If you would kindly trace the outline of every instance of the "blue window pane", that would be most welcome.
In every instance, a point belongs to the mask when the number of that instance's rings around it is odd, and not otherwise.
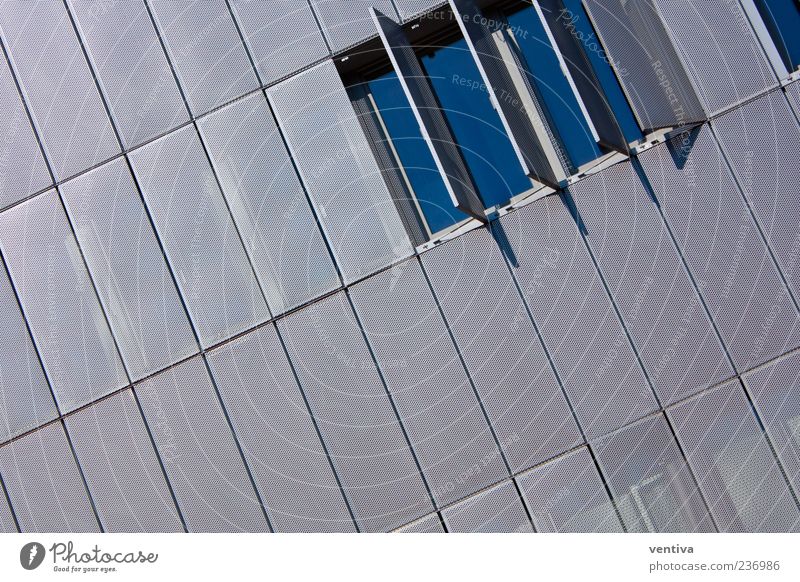
[[[368,85],[392,143],[397,153],[432,233],[437,232],[465,218],[463,214],[455,209],[427,145],[424,141],[415,117],[411,109],[395,72],[390,72],[370,81]]]
[[[464,40],[462,39],[421,58],[421,62],[431,82],[482,199],[487,207],[505,203],[512,197],[531,188],[532,182],[524,173],[498,117],[490,102],[488,95],[482,87],[481,77]]]
[[[541,22],[534,8],[530,6],[508,16],[509,27],[516,39],[534,83],[538,87],[552,121],[557,129],[570,158],[576,167],[591,161],[600,156],[601,152],[594,138],[566,77],[562,71],[557,56],[552,47]]]
[[[776,46],[789,70],[795,69],[800,63],[800,37],[798,33],[800,29],[800,11],[795,0],[756,0],[756,4]]]

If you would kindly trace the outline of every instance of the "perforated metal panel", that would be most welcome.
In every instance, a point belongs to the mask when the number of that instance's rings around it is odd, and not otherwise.
[[[375,276],[350,289],[354,306],[389,387],[437,503],[442,507],[508,477],[503,459],[441,316],[418,262],[414,259]]]
[[[68,0],[86,49],[94,63],[94,67],[107,97],[110,108],[125,143],[129,148],[160,134],[188,119],[188,114],[146,7],[141,0],[99,4],[94,0]]]
[[[121,158],[63,184],[61,191],[77,237],[128,370],[134,380],[162,369],[196,352],[197,346],[189,322],[127,166]]]
[[[798,217],[800,213],[800,189],[795,171],[800,165],[800,129],[780,90],[768,94],[714,120],[713,127],[723,149],[727,155],[749,202],[757,217],[787,282],[797,297],[800,293],[800,266],[797,261],[800,250],[800,235],[798,231]]]
[[[537,532],[622,532],[623,528],[605,489],[593,460],[585,446],[577,450],[551,461],[516,478]]]
[[[795,81],[785,87],[786,96],[796,115],[800,116],[800,81]]]
[[[474,183],[439,104],[438,100],[417,56],[400,25],[390,18],[374,9],[372,13],[376,27],[418,124],[421,134],[429,149],[454,206],[466,214],[484,222],[488,220]]]
[[[706,115],[659,14],[653,0],[639,0],[632,2],[621,0],[583,0],[586,10],[592,21],[605,50],[642,129],[646,133],[658,128],[680,126],[704,120]]]
[[[340,488],[274,327],[268,325],[209,353],[208,361],[270,517],[273,527],[279,532],[330,532],[355,530]]]
[[[104,160],[119,152],[119,146],[91,73],[83,55],[74,29],[62,2],[29,2],[22,0],[9,0],[4,2],[0,15],[3,42],[8,50],[57,178],[62,179]]]
[[[506,267],[497,244],[485,229],[479,229],[422,254],[422,261],[450,328],[513,472],[521,471],[576,446],[581,439],[577,425]]]
[[[784,478],[746,399],[739,381],[735,380],[667,410],[667,414],[675,427],[676,433],[720,531],[733,532],[774,532],[797,531],[800,527],[800,513]]]
[[[655,147],[643,153],[639,157],[655,194],[738,369],[747,370],[800,344],[800,320],[752,218],[709,129],[705,126],[688,134],[674,138],[669,144]]]
[[[316,208],[345,281],[350,282],[411,254],[413,249],[375,159],[333,63],[326,62],[270,88],[267,93],[293,158],[308,192]],[[309,119],[316,119],[317,123],[309,123]]]
[[[57,413],[49,387],[6,272],[5,268],[0,264],[0,443],[57,417]]]
[[[126,384],[127,380],[111,334],[56,191],[50,191],[0,214],[0,246],[29,324],[61,411],[67,412],[96,399]]]
[[[394,531],[400,533],[444,533],[444,531],[439,515],[435,513]]]
[[[255,532],[268,531],[268,525],[237,446],[201,357],[196,357],[157,375],[137,386],[137,392],[147,422],[151,429],[159,453],[190,532]]]
[[[441,5],[447,4],[447,0],[394,0],[394,3],[400,15],[404,20],[409,19],[423,12]]]
[[[67,417],[65,421],[95,505],[105,530],[109,532],[176,532],[183,531],[173,500],[138,408],[130,390],[126,390]]]
[[[269,312],[249,261],[194,127],[189,126],[132,152],[130,159],[168,257],[175,272],[178,284],[203,345],[208,346],[241,332],[269,318]]]
[[[0,108],[3,112],[0,122],[0,134],[4,138],[0,148],[0,161],[3,171],[0,175],[0,209],[50,185],[50,178],[40,149],[10,70],[5,59],[0,59]]]
[[[328,55],[328,50],[319,27],[309,4],[303,0],[275,0],[268,2],[261,0],[232,0],[231,5],[256,65],[262,83],[267,84],[298,70]]]
[[[388,531],[433,511],[429,496],[402,430],[346,297],[342,292],[278,321],[278,328],[285,340],[288,351],[350,503],[362,531]]]
[[[733,376],[722,346],[698,294],[689,277],[655,204],[630,163],[616,165],[577,183],[569,188],[584,228],[584,236],[591,248],[661,403],[669,404]]]
[[[88,497],[87,492],[61,424],[57,422],[0,447],[0,472],[22,532],[99,532],[99,526]]]
[[[177,73],[192,113],[196,116],[248,92],[258,86],[258,82],[226,2],[222,0],[149,0],[149,5],[168,49],[172,64]]]
[[[329,44],[334,52],[341,51],[377,34],[370,14],[370,7],[373,7],[395,19],[396,13],[391,0],[363,0],[343,2],[339,0],[311,0],[311,4],[318,17]]]
[[[716,531],[695,482],[666,422],[661,414],[638,422],[591,444],[627,529],[632,532],[703,532]]]
[[[560,198],[553,196],[535,202],[501,219],[496,232],[507,240],[507,256],[522,291],[581,425],[589,438],[607,433],[656,409],[657,404],[628,339],[588,253],[574,220]]]
[[[533,531],[532,527],[513,482],[508,481],[467,499],[442,511],[442,515],[449,532],[458,533],[524,533]]]
[[[201,119],[199,125],[235,221],[241,233],[273,315],[303,303],[339,286],[336,270],[263,94],[259,93],[235,103]]]
[[[18,533],[18,529],[9,505],[7,499],[4,487],[0,483],[0,533]]]

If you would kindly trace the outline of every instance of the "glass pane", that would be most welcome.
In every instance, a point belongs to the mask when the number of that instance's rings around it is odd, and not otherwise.
[[[395,72],[391,71],[369,82],[370,90],[390,138],[432,233],[435,233],[465,218],[462,213],[456,211],[424,139]]]
[[[422,63],[428,75],[481,196],[487,207],[507,202],[510,198],[531,188],[531,180],[524,174],[499,118],[482,86],[481,77],[464,40],[460,40],[421,58]]]
[[[756,0],[756,4],[776,46],[788,69],[793,71],[800,63],[800,37],[797,33],[800,28],[800,11],[795,0]]]

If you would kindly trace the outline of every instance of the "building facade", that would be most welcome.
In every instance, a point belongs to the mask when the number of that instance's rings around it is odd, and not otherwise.
[[[0,255],[0,523],[5,532],[368,532],[795,531],[800,529],[800,186],[799,8],[794,0],[541,0],[537,2],[460,0],[1,0],[0,5]]]

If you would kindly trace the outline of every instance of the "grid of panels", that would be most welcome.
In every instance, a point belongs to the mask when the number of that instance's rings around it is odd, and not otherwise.
[[[378,34],[369,12],[369,8],[373,6],[381,12],[393,19],[397,19],[397,15],[391,0],[374,0],[350,2],[341,2],[341,0],[311,0],[311,4],[319,20],[326,38],[333,52],[338,52]]]

